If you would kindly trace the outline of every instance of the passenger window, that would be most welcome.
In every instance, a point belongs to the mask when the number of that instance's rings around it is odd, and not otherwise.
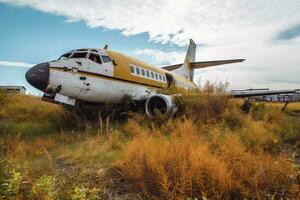
[[[135,71],[133,66],[130,66],[131,73],[134,73]]]
[[[150,74],[148,70],[146,71],[147,77],[150,77]]]
[[[73,58],[85,58],[87,54],[87,52],[77,52],[73,54],[72,57]]]
[[[158,75],[159,74],[155,73],[155,79],[158,80]]]
[[[145,76],[145,70],[143,69],[140,71],[142,72],[142,76]]]
[[[155,73],[151,72],[151,76],[154,80],[154,74]]]
[[[159,79],[162,80],[162,77],[159,73]]]
[[[137,74],[140,74],[140,70],[137,66],[136,69]]]
[[[91,53],[89,57],[90,60],[97,63],[102,64],[100,57],[98,54],[95,54]]]
[[[166,79],[165,81],[165,76],[163,76],[163,80],[165,83]]]
[[[100,56],[102,57],[102,61],[105,63],[111,62],[111,61],[110,57],[106,56]]]

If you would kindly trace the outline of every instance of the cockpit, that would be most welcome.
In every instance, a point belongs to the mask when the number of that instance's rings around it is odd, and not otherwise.
[[[110,57],[106,55],[102,55],[97,49],[76,49],[78,50],[73,50],[64,54],[58,58],[60,59],[59,60],[65,59],[80,58],[88,59],[96,63],[100,64],[104,63],[108,63],[112,61],[111,60]]]

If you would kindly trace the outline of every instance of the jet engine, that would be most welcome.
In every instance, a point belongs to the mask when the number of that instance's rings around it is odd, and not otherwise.
[[[156,94],[148,98],[145,105],[146,114],[151,118],[160,116],[165,117],[171,116],[173,114],[177,111],[177,108],[175,104],[174,98],[173,96],[160,94]]]

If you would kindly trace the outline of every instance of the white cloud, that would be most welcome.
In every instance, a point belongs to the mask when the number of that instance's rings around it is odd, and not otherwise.
[[[167,52],[154,49],[136,49],[133,53],[139,56],[144,56],[150,58],[150,61],[158,65],[167,65],[171,63],[174,64],[178,64],[183,62],[184,58],[186,52],[181,52],[177,51]]]
[[[172,0],[163,0],[161,1],[149,0],[140,1],[136,0],[126,0],[122,1],[116,0],[52,0],[0,0],[0,1],[22,6],[28,6],[42,11],[66,16],[70,22],[84,20],[89,27],[103,27],[109,29],[115,29],[122,30],[123,34],[128,35],[132,35],[145,32],[148,32],[151,40],[164,43],[169,42],[181,45],[185,45],[190,37],[194,38],[197,42],[212,45],[225,45],[266,41],[275,36],[278,31],[291,26],[299,22],[300,16],[300,0],[226,0],[222,1],[218,0],[178,0],[175,2]]]
[[[35,64],[26,63],[22,62],[16,62],[4,61],[0,61],[0,66],[4,66],[15,67],[20,67],[29,68],[35,65]]]
[[[282,32],[300,23],[300,0],[294,0],[178,0],[164,0],[160,1],[150,0],[141,1],[137,0],[88,0],[0,0],[1,1],[20,6],[27,6],[45,12],[66,16],[68,22],[83,20],[90,27],[102,27],[108,29],[120,30],[124,35],[129,36],[145,32],[149,34],[151,41],[158,42],[163,44],[168,43],[184,46],[191,37],[199,44],[207,44],[201,48],[198,48],[197,59],[202,60],[208,60],[238,58],[247,58],[246,63],[198,71],[203,79],[224,79],[232,82],[233,87],[256,87],[267,83],[274,87],[280,86],[289,87],[296,87],[295,83],[300,84],[299,78],[295,75],[300,74],[300,62],[299,58],[300,46],[300,41],[299,37],[289,41],[276,41],[276,37]],[[181,60],[184,54],[183,52],[164,52],[151,49],[136,49],[135,54],[150,57],[152,61],[159,64],[176,63]]]

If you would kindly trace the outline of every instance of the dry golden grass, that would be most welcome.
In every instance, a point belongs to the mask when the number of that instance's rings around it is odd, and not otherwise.
[[[0,119],[4,119],[9,121],[18,122],[23,121],[27,121],[42,122],[49,121],[49,117],[51,119],[55,119],[59,116],[60,112],[63,112],[61,107],[54,104],[50,104],[45,102],[41,102],[40,98],[32,96],[23,95],[15,94],[7,94],[7,95],[3,101],[4,106],[1,106],[0,113]]]
[[[299,111],[300,109],[300,102],[292,102],[288,104],[287,109],[290,110],[295,111]],[[267,106],[270,107],[281,108],[283,107],[285,103],[283,102],[278,103],[280,102],[275,102],[273,103],[268,103]]]
[[[76,128],[82,126],[82,123],[79,119],[74,112],[67,111],[61,106],[44,102],[40,100],[40,97],[36,97],[27,95],[13,94],[6,94],[0,92],[0,99],[1,103],[0,112],[0,127],[1,131],[0,134],[7,135],[11,134],[16,135],[20,133],[24,135],[48,134],[65,129]]]
[[[120,165],[120,169],[131,185],[133,191],[137,192],[142,191],[146,198],[167,199],[180,199],[186,197],[198,197],[202,195],[202,192],[212,193],[217,198],[226,197],[230,187],[230,173],[226,168],[225,164],[210,153],[208,147],[204,142],[181,138],[173,138],[169,140],[163,137],[157,138],[139,138],[128,144],[128,147],[125,161]],[[212,191],[217,187],[219,191]]]
[[[266,198],[279,190],[285,195],[297,195],[288,193],[293,184],[297,173],[292,168],[293,164],[287,155],[279,154],[275,156],[264,152],[262,147],[253,148],[252,146],[246,147],[244,143],[250,142],[241,140],[261,140],[255,137],[262,137],[263,133],[254,136],[250,133],[244,132],[242,136],[231,133],[220,138],[220,129],[217,137],[209,141],[205,139],[205,135],[201,134],[194,123],[186,120],[181,126],[183,127],[174,129],[169,137],[159,136],[137,137],[127,145],[126,152],[123,162],[120,162],[119,167],[120,173],[130,186],[130,191],[142,192],[145,198],[152,199],[182,199],[190,197],[194,198],[204,196],[214,199]]]
[[[80,168],[97,168],[106,167],[112,165],[122,154],[121,150],[123,145],[122,140],[117,133],[111,132],[107,135],[103,136],[97,136],[97,137],[89,135],[84,134],[76,141],[69,143],[65,143],[65,145],[61,145],[53,151],[52,150],[53,154],[57,160],[62,160],[67,165],[76,166]]]
[[[177,102],[179,105],[179,114],[184,115],[188,117],[198,121],[199,122],[208,122],[206,123],[214,122],[220,120],[221,120],[222,114],[227,107],[228,105],[228,97],[224,94],[216,94],[205,92],[197,92],[196,94],[192,94],[184,95],[180,97],[177,98]]]

